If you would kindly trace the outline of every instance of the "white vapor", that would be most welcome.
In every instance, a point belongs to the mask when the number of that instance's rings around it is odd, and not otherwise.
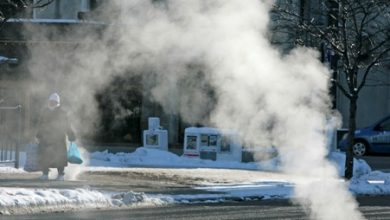
[[[314,177],[317,181],[302,185],[298,184],[296,192],[297,201],[307,208],[312,217],[318,219],[363,219],[362,215],[357,211],[357,205],[344,184],[338,181],[336,169],[325,159],[327,153],[325,131],[327,120],[331,115],[328,93],[329,72],[319,61],[317,51],[305,48],[297,48],[284,56],[268,42],[269,11],[273,2],[254,0],[171,0],[154,2],[142,0],[132,1],[107,1],[105,16],[110,17],[112,22],[102,36],[86,40],[85,45],[65,52],[69,56],[74,56],[75,66],[60,65],[60,71],[68,74],[62,81],[63,90],[66,95],[77,93],[78,102],[74,102],[75,108],[82,108],[86,103],[90,104],[89,112],[93,115],[95,105],[92,95],[114,75],[128,73],[142,75],[145,82],[144,89],[160,104],[167,113],[179,113],[186,122],[203,122],[222,128],[239,130],[247,143],[263,146],[276,145],[280,154],[285,172]],[[59,64],[69,62],[59,57],[55,62],[48,64],[54,70]],[[34,74],[41,74],[42,66],[31,63]],[[41,54],[51,54],[40,50]]]

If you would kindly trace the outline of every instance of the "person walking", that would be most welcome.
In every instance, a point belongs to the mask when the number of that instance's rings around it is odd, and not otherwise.
[[[39,144],[39,159],[40,167],[43,173],[43,175],[39,178],[43,180],[48,180],[49,168],[57,168],[58,172],[57,180],[64,180],[64,170],[67,165],[67,158],[66,135],[70,142],[74,142],[76,138],[68,118],[67,112],[60,107],[60,96],[56,93],[49,95],[48,106],[43,109],[39,122],[38,131],[36,137]]]

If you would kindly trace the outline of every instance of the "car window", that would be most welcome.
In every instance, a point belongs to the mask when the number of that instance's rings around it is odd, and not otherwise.
[[[390,131],[390,119],[387,120],[381,123],[381,126],[382,130],[389,131]]]

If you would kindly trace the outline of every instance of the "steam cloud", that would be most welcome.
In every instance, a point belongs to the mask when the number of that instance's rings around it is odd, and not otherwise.
[[[35,79],[41,79],[34,87],[36,91],[58,90],[69,100],[76,114],[82,112],[83,121],[97,121],[94,95],[103,86],[114,77],[123,74],[142,75],[145,91],[169,113],[180,114],[186,122],[201,122],[223,128],[230,128],[240,131],[246,142],[262,146],[277,146],[282,159],[282,164],[285,172],[316,178],[308,184],[297,183],[296,197],[298,202],[307,208],[313,218],[320,219],[363,219],[362,215],[357,211],[357,205],[344,183],[337,181],[337,171],[325,158],[327,153],[324,129],[330,116],[328,90],[329,72],[318,60],[319,53],[307,48],[297,48],[287,55],[283,55],[268,42],[267,33],[269,21],[269,12],[272,2],[255,0],[178,0],[153,3],[143,0],[131,1],[107,1],[102,14],[113,21],[104,33],[83,40],[83,44],[73,48],[66,47],[59,53],[46,45],[30,48],[33,55],[29,67]],[[78,129],[88,130],[93,124],[75,124]]]

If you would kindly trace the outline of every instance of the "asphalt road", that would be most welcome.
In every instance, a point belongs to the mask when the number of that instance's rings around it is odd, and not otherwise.
[[[237,202],[211,204],[172,205],[171,206],[147,208],[115,209],[117,210],[95,210],[76,212],[47,213],[31,215],[0,216],[0,220],[43,220],[54,219],[58,220],[69,219],[79,219],[83,220],[89,219],[104,220],[108,219],[125,220],[146,220],[159,219],[182,220],[186,219],[197,220],[238,219],[310,219],[308,214],[304,212],[303,208],[297,205],[292,204],[287,200],[265,200],[261,201]],[[390,219],[390,196],[385,197],[362,197],[358,199],[360,205],[359,209],[367,219]]]

